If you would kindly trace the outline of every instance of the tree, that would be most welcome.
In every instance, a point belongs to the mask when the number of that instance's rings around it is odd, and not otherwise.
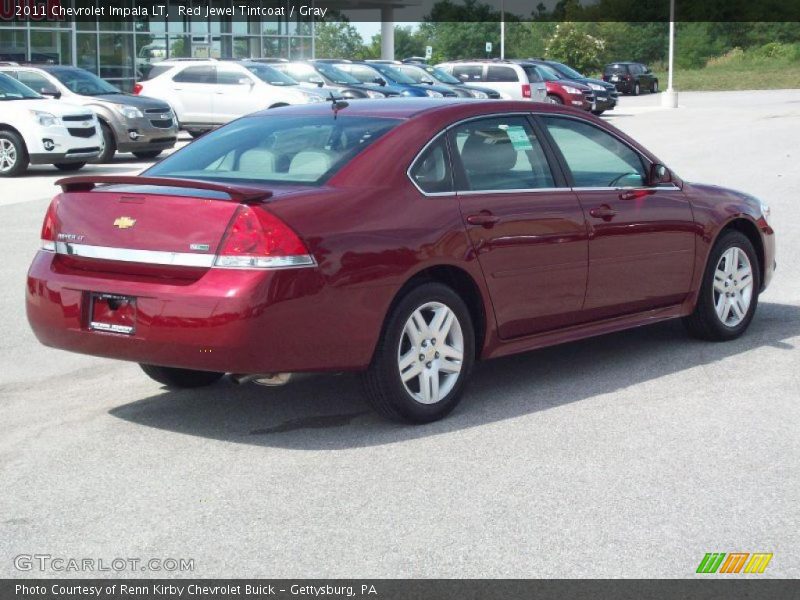
[[[586,32],[586,23],[577,24],[570,22],[557,24],[553,35],[548,42],[546,49],[546,53],[548,57],[565,63],[580,71],[587,72],[596,71],[602,64],[602,58],[604,47],[604,41]]]
[[[397,58],[401,59],[413,56],[424,56],[426,43],[419,33],[410,26],[396,26],[394,28],[394,53]],[[381,56],[381,35],[377,34],[372,37],[371,43],[367,51],[370,57],[377,58]]]
[[[316,36],[315,49],[317,58],[344,58],[361,57],[364,52],[364,41],[356,28],[347,22],[329,21],[331,22],[318,22],[315,26]]]

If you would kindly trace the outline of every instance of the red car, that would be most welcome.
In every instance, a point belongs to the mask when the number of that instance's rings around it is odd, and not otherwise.
[[[743,334],[774,271],[774,237],[766,207],[751,196],[722,188],[683,182],[648,151],[613,127],[588,114],[555,105],[505,101],[410,99],[294,106],[243,117],[203,137],[151,167],[141,176],[87,176],[64,179],[43,223],[42,245],[29,270],[26,299],[28,319],[39,340],[48,346],[140,363],[147,374],[170,387],[211,385],[229,372],[235,378],[282,384],[291,372],[362,371],[367,396],[380,414],[418,423],[441,418],[456,406],[475,359],[486,359],[679,317],[693,334],[711,340],[728,340]]]
[[[546,85],[548,101],[555,104],[560,104],[577,108],[587,111],[591,111],[595,109],[595,95],[593,90],[587,85],[574,81],[565,79],[548,66],[536,64],[535,68]]]

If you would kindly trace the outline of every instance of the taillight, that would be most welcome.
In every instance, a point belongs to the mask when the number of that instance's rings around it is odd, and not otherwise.
[[[531,88],[530,84],[522,84],[522,97],[525,98],[531,98]]]
[[[283,268],[315,265],[315,261],[302,241],[294,231],[279,219],[267,211],[242,205],[237,210],[225,235],[214,266],[232,268]]]
[[[143,86],[139,83],[135,83],[133,87],[133,94],[137,95],[141,93]]]
[[[57,238],[59,227],[57,216],[57,211],[58,201],[55,197],[50,204],[44,219],[41,231],[41,249],[55,253],[56,247],[55,243]]]

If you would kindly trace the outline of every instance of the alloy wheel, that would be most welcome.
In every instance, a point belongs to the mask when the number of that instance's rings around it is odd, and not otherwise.
[[[457,383],[461,372],[464,358],[464,338],[461,325],[454,311],[441,302],[428,302],[415,310],[407,320],[401,336],[397,354],[397,362],[401,380],[408,394],[422,404],[435,404],[447,396]]]
[[[717,264],[714,275],[713,291],[715,312],[720,321],[728,327],[736,327],[747,315],[753,297],[753,272],[749,257],[739,246],[732,246],[723,253]]]
[[[0,172],[7,172],[13,169],[17,162],[17,150],[14,144],[9,139],[0,139]]]

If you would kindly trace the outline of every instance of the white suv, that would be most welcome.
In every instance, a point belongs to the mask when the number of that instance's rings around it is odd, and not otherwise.
[[[156,63],[149,73],[149,79],[135,84],[134,93],[165,100],[173,107],[182,128],[194,135],[201,134],[241,116],[267,108],[324,101],[323,93],[301,87],[297,81],[266,64],[246,61],[186,60],[177,59]]]
[[[475,61],[461,60],[436,65],[468,86],[487,88],[488,87],[497,91],[503,99],[524,100],[543,102],[547,101],[546,85],[533,64],[500,60],[479,60]]]
[[[30,164],[52,164],[64,171],[78,170],[101,153],[103,144],[97,119],[91,109],[47,99],[11,77],[0,73],[0,176],[9,177],[23,173]]]

